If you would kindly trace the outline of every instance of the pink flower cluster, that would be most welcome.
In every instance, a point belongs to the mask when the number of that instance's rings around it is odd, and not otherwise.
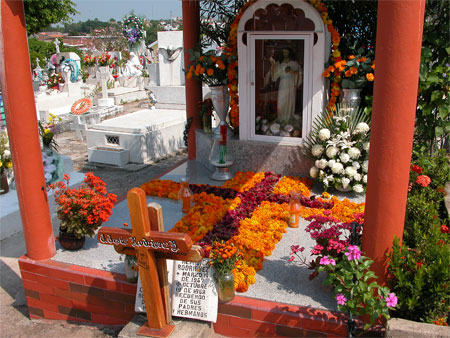
[[[330,265],[330,264],[334,266],[336,265],[336,261],[334,259],[327,257],[329,256],[325,256],[320,259],[320,264],[323,265]]]
[[[342,293],[338,293],[336,296],[337,303],[338,305],[342,305],[342,306],[346,304],[347,300],[347,299]]]
[[[353,245],[349,245],[347,249],[349,251],[345,252],[345,257],[346,255],[349,261],[354,260],[359,260],[361,257],[361,251],[360,251],[358,246]]]

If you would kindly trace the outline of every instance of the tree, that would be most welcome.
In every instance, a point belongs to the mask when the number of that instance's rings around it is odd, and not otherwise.
[[[450,57],[450,48],[448,42],[448,34],[450,30],[450,6],[446,0],[428,0],[426,4],[425,19],[423,35],[420,72],[419,77],[419,85],[418,104],[416,114],[415,135],[415,145],[416,149],[421,148],[432,154],[440,148],[446,148],[448,154],[450,151]]]
[[[218,46],[224,45],[228,40],[230,29],[230,27],[241,8],[248,0],[211,0],[209,1],[204,1],[200,2],[201,18],[200,32],[206,45],[216,44]]]
[[[341,40],[339,49],[343,55],[357,54],[358,49],[362,48],[367,49],[375,49],[376,38],[377,12],[378,1],[374,0],[365,1],[357,0],[342,1],[338,0],[324,0],[324,4],[327,6],[329,17],[333,21],[333,25],[341,36]]]
[[[23,1],[24,5],[27,31],[28,35],[30,35],[38,32],[52,24],[58,23],[71,22],[70,16],[79,13],[75,8],[75,3],[70,0],[27,0]]]

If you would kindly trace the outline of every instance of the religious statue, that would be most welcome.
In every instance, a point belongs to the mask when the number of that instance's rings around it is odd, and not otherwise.
[[[277,120],[282,123],[289,123],[290,120],[295,112],[296,94],[297,88],[301,85],[303,78],[302,69],[299,63],[296,61],[292,51],[290,48],[282,48],[282,58],[281,62],[276,62],[272,55],[269,59],[271,66],[270,74],[272,81],[280,80],[278,92],[277,107]]]
[[[125,69],[123,72],[124,77],[125,76],[138,76],[142,74],[142,71],[143,67],[140,63],[138,56],[133,52],[131,52],[130,55],[130,59],[126,62]]]
[[[59,38],[55,38],[54,42],[53,42],[55,46],[56,50],[56,54],[59,54],[60,52],[59,43],[60,43],[58,39]]]

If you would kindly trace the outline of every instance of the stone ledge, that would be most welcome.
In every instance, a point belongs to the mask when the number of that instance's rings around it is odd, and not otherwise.
[[[386,337],[393,338],[402,338],[406,337],[413,338],[439,338],[450,337],[450,327],[446,326],[440,326],[432,324],[423,323],[411,321],[403,319],[395,318],[391,318],[387,324]]]

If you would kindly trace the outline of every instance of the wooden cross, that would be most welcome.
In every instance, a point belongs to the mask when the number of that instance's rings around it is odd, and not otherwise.
[[[139,188],[133,188],[128,192],[127,196],[132,229],[105,227],[100,228],[97,237],[101,244],[114,245],[115,250],[120,254],[132,255],[137,257],[144,298],[146,306],[147,322],[138,330],[137,334],[154,337],[167,337],[171,334],[175,327],[172,323],[167,271],[166,259],[199,262],[204,256],[202,247],[192,245],[191,237],[186,234],[164,232],[162,209],[158,203],[150,203],[147,207],[145,192]]]

